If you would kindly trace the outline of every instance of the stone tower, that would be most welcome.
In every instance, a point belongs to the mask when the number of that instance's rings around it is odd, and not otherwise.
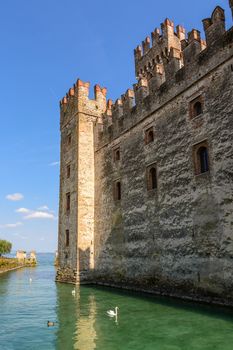
[[[85,83],[78,79],[76,83],[62,100],[60,104],[61,113],[60,118],[61,144],[60,186],[59,231],[58,252],[59,268],[56,276],[57,281],[77,283],[82,282],[89,281],[91,273],[94,267],[94,157],[94,127],[100,117],[106,109],[106,89],[96,85],[95,88],[95,97],[93,100],[89,99],[89,83]]]

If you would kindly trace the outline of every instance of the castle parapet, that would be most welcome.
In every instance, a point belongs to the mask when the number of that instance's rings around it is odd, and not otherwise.
[[[148,86],[148,82],[146,78],[141,78],[137,84],[134,84],[134,86],[135,100],[136,104],[140,104],[144,98],[148,95],[149,91]]]
[[[99,117],[101,113],[105,113],[107,106],[106,96],[107,94],[107,89],[103,87],[103,88],[98,84],[94,86],[94,99],[89,99],[89,94],[90,82],[83,82],[82,80],[78,79],[76,83],[69,90],[65,97],[64,96],[60,102],[61,118],[61,125],[66,119],[66,113],[69,109],[69,112],[72,111],[72,113],[69,113],[69,117],[78,111],[80,112],[82,111],[90,115],[97,116]]]
[[[222,37],[225,32],[225,12],[221,7],[217,6],[213,12],[211,16],[211,18],[207,18],[202,21],[203,23],[206,38],[207,46],[209,46],[215,42],[215,41],[221,37]]]
[[[125,94],[121,96],[121,98],[123,106],[123,114],[124,114],[128,113],[130,109],[134,106],[134,100],[135,94],[134,96],[134,91],[130,89],[128,89]]]

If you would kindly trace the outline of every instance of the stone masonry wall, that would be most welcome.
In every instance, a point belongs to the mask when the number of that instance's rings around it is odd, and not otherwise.
[[[104,131],[99,133],[99,142],[96,146],[95,159],[95,282],[103,284],[150,291],[218,303],[233,304],[233,147],[233,70],[232,29],[218,37],[212,38],[207,49],[194,51],[199,40],[191,42],[185,53],[186,65],[168,80],[153,94],[147,90],[148,83],[144,85],[144,94],[139,95],[135,105],[128,113],[118,100],[114,108],[111,125],[108,117],[104,122]],[[208,144],[209,160],[209,171],[196,176],[194,152],[196,145],[203,143]],[[148,192],[146,169],[152,164],[156,165],[158,188]],[[203,102],[203,113],[194,118],[190,118],[190,102],[200,96]],[[114,185],[115,181],[121,181],[121,201],[114,200]],[[155,137],[153,142],[145,145],[145,131],[153,127]],[[114,149],[120,149],[120,161],[114,161]]]
[[[158,30],[152,33],[152,47],[148,38],[143,43],[143,48],[138,47],[135,51],[135,68],[138,82],[113,104],[110,99],[106,105],[106,89],[95,87],[95,100],[88,99],[88,84],[80,81],[61,102],[61,173],[59,239],[59,266],[57,281],[97,283],[224,304],[233,305],[233,136],[233,27],[226,32],[224,10],[217,6],[211,16],[203,20],[207,43],[201,39],[200,32],[194,29],[186,37],[184,27],[178,26],[174,34],[174,23],[167,19],[162,26],[162,36]],[[198,153],[202,146],[208,150],[208,171],[199,172]],[[156,169],[157,187],[152,190],[148,184],[148,172],[151,167]],[[64,212],[65,191],[72,191],[70,215]],[[75,133],[74,143],[68,153],[65,148],[65,139],[70,130]],[[65,164],[71,160],[74,172],[69,180],[64,179]],[[70,247],[64,247],[64,231],[70,226]],[[202,110],[195,116],[195,100],[200,102]],[[153,139],[147,142],[148,130],[153,130]],[[121,195],[118,199],[116,183],[120,183]],[[64,259],[67,250],[69,257]]]

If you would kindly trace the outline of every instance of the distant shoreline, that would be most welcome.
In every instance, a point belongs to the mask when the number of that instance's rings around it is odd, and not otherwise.
[[[26,267],[26,265],[21,265],[13,268],[11,268],[4,270],[0,270],[0,274],[6,273],[11,271]]]

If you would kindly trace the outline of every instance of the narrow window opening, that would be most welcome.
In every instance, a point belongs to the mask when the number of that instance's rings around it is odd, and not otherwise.
[[[233,73],[233,64],[231,64],[231,70]]]
[[[154,131],[152,126],[150,129],[146,130],[145,135],[145,143],[148,144],[154,141]]]
[[[70,193],[67,193],[66,196],[66,211],[69,212],[70,210]]]
[[[66,171],[67,169],[66,173],[67,171],[67,178],[70,178],[70,165],[68,165]]]
[[[202,105],[200,101],[198,101],[194,104],[193,109],[193,117],[195,117],[201,114],[202,114],[203,110],[202,109]]]
[[[65,239],[66,243],[66,247],[70,246],[69,245],[69,230],[66,230],[66,235]]]
[[[67,138],[67,143],[69,147],[71,144],[71,134],[69,134]]]
[[[115,150],[114,158],[115,162],[119,161],[120,159],[120,149],[116,149],[118,150]]]
[[[151,167],[150,169],[149,167],[148,180],[148,190],[152,190],[157,188],[157,172],[155,167]]]
[[[200,173],[204,173],[209,171],[208,156],[208,151],[206,147],[200,147],[198,151],[198,156],[200,169]]]
[[[117,200],[121,200],[121,184],[122,183],[118,182],[116,184],[116,190]]]
[[[121,199],[121,183],[122,182],[118,181],[114,183],[114,200],[116,201],[120,201]]]

